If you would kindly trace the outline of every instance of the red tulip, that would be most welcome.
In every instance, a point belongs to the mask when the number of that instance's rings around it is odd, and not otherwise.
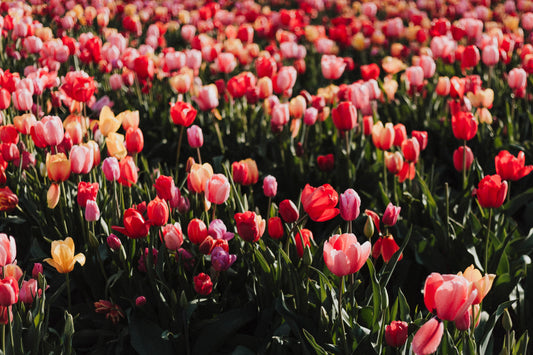
[[[516,181],[524,177],[530,173],[533,169],[533,165],[525,166],[525,155],[523,151],[520,151],[516,157],[514,156],[506,150],[502,150],[495,158],[496,173],[501,176],[501,178],[505,180]]]
[[[401,145],[401,149],[404,157],[406,161],[416,163],[418,160],[420,153],[420,146],[418,140],[415,138],[411,138],[403,141]]]
[[[418,142],[420,147],[420,151],[422,151],[426,149],[428,142],[428,135],[427,131],[419,131],[413,130],[411,133],[411,134],[414,139],[415,137]]]
[[[193,277],[194,284],[194,288],[197,293],[204,296],[208,295],[212,292],[213,284],[210,277],[206,274],[205,273],[201,273]]]
[[[205,190],[205,198],[210,202],[216,204],[223,204],[228,199],[230,192],[231,187],[227,178],[222,174],[213,174],[207,182]]]
[[[302,192],[301,199],[302,204],[305,211],[314,222],[321,222],[329,220],[335,217],[340,212],[339,209],[335,208],[338,202],[338,195],[331,185],[325,184],[317,188],[311,186],[307,184]]]
[[[360,67],[362,79],[365,81],[367,81],[371,79],[376,79],[378,78],[380,73],[380,69],[378,65],[375,63],[374,63],[367,65],[363,65]]]
[[[370,254],[371,248],[371,244],[367,241],[361,245],[354,234],[350,233],[345,233],[347,234],[335,235],[329,238],[324,245],[323,257],[327,267],[332,273],[339,277],[355,273],[364,265]]]
[[[144,139],[143,134],[140,128],[135,128],[131,127],[126,131],[125,144],[126,148],[129,153],[137,153],[141,152],[144,146]]]
[[[78,185],[78,189],[77,202],[80,207],[85,208],[87,201],[90,200],[95,201],[96,199],[99,188],[99,184],[97,182],[93,183],[85,182],[81,181]]]
[[[397,147],[401,147],[403,141],[407,139],[407,134],[405,125],[404,125],[400,123],[393,126],[394,130],[394,138],[393,145]]]
[[[309,248],[311,244],[311,240],[313,240],[313,235],[311,231],[305,228],[300,230],[295,236],[295,244],[298,256],[302,258],[304,254],[304,248]]]
[[[19,292],[19,286],[17,280],[12,277],[8,276],[3,279],[0,279],[0,306],[10,306],[18,302]]]
[[[413,338],[412,343],[412,348],[413,352],[417,355],[428,355],[434,353],[437,349],[440,344],[444,330],[443,322],[435,318],[432,318],[421,327],[417,332]]]
[[[187,229],[187,234],[189,239],[192,243],[197,245],[201,244],[208,235],[208,231],[207,227],[203,221],[197,218],[193,218],[189,223]]]
[[[456,275],[432,273],[426,280],[424,288],[424,302],[429,311],[437,315],[442,320],[452,321],[463,315],[476,299],[478,291],[473,286],[466,278]]]
[[[334,161],[335,163],[334,155],[330,153],[331,154],[317,156],[317,163],[319,170],[326,172],[332,171],[334,167]]]
[[[297,221],[299,217],[299,214],[298,209],[294,203],[294,202],[288,199],[284,199],[286,200],[281,201],[279,205],[279,211],[278,211],[282,219],[287,223],[291,223]]]
[[[385,263],[388,263],[394,254],[400,249],[398,245],[394,239],[392,235],[386,235],[388,236],[381,237],[377,240],[372,249],[372,256],[375,260],[381,255]],[[403,258],[403,253],[399,255],[398,261]]]
[[[453,133],[456,138],[460,140],[469,140],[473,138],[477,132],[478,124],[475,118],[471,112],[460,111],[452,116],[452,121],[451,121]]]
[[[393,174],[396,174],[400,172],[404,164],[404,162],[403,157],[401,153],[397,151],[393,153],[386,151],[385,154],[385,164],[388,171]]]
[[[195,120],[197,114],[197,110],[193,108],[190,104],[186,102],[179,101],[171,105],[170,113],[172,120],[174,124],[186,127],[190,126]]]
[[[149,220],[151,225],[162,226],[166,224],[168,220],[169,215],[168,206],[166,202],[158,197],[157,197],[149,203],[147,207],[147,212]]]
[[[175,184],[173,178],[169,176],[160,175],[156,180],[154,186],[156,190],[158,197],[165,200],[170,201],[174,199],[176,190],[175,189]]]
[[[255,242],[260,239],[264,232],[265,228],[265,221],[258,215],[251,211],[247,211],[243,213],[236,213],[234,217],[236,222],[237,228],[238,233],[243,240],[250,242]]]
[[[463,158],[465,155],[466,159],[465,158],[466,162],[465,166],[466,170],[469,170],[473,162],[474,158],[473,154],[471,150],[467,145],[466,148],[466,156],[464,153],[464,148],[465,147],[461,146],[454,151],[453,156],[453,163],[455,168],[458,172],[462,172],[463,170]]]
[[[61,88],[67,95],[74,100],[81,102],[88,102],[94,93],[96,89],[93,77],[91,77],[86,73],[82,71],[71,71],[66,74],[63,80]]]
[[[479,183],[476,192],[477,197],[480,205],[485,208],[497,208],[501,206],[505,200],[508,188],[508,184],[507,181],[502,181],[500,175],[497,174],[493,175],[488,175],[483,178]]]
[[[280,217],[271,217],[268,221],[268,232],[271,238],[275,239],[279,239],[283,237],[284,233],[284,230],[282,222]]]
[[[122,185],[127,187],[131,187],[131,185],[136,183],[138,178],[138,172],[137,174],[138,169],[135,164],[131,156],[127,156],[119,162],[120,170],[120,176],[118,182]]]
[[[390,346],[395,347],[399,347],[404,345],[408,337],[408,326],[407,322],[401,321],[393,321],[385,327],[385,337],[386,343]]]
[[[344,101],[334,108],[331,113],[333,122],[338,130],[343,131],[351,130],[357,127],[357,111],[355,107],[352,103],[348,101]]]
[[[462,57],[461,63],[461,67],[462,69],[475,67],[479,62],[480,60],[480,56],[479,49],[474,45],[468,45],[464,50]]]

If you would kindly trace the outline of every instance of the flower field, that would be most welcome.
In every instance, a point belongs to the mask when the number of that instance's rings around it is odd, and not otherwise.
[[[533,175],[533,7],[533,1],[397,1],[300,0],[296,1],[88,1],[1,1],[0,7],[0,353],[10,354],[527,354],[532,325]]]

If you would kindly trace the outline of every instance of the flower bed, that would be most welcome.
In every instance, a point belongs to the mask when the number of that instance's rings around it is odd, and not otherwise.
[[[41,1],[0,3],[1,48],[0,53],[0,268],[0,317],[3,353],[108,353],[131,354],[282,353],[391,354],[527,353],[532,311],[530,306],[533,190],[532,139],[533,5],[530,1],[412,2],[275,1],[187,2]]]

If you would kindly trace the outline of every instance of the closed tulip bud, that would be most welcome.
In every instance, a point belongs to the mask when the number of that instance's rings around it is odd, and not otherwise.
[[[407,138],[406,126],[400,123],[395,125],[394,126],[394,138],[393,145],[399,148],[402,144]]]
[[[334,160],[334,155],[330,153],[331,154],[317,156],[317,163],[319,170],[326,172],[332,171],[334,167],[335,159]]]
[[[479,183],[476,192],[477,197],[480,205],[485,208],[497,208],[501,206],[505,200],[507,194],[508,186],[507,181],[502,181],[500,175],[497,174],[493,175],[488,175],[483,178]]]
[[[372,116],[364,116],[363,119],[363,134],[366,136],[370,136],[372,133],[373,124],[374,124]]]
[[[39,275],[42,274],[43,274],[43,265],[40,263],[35,263],[32,270],[32,277],[36,279],[38,279]]]
[[[451,85],[449,77],[439,77],[435,91],[436,91],[437,95],[441,96],[445,96],[449,95],[450,91]]]
[[[478,129],[478,125],[472,113],[468,112],[460,111],[452,116],[452,127],[453,133],[456,138],[460,140],[469,140],[473,138],[476,134]]]
[[[332,110],[332,116],[333,122],[339,131],[345,131],[354,129],[357,125],[357,111],[355,107],[352,103],[348,101],[344,101]]]
[[[138,296],[135,301],[135,303],[137,307],[141,307],[145,305],[147,301],[145,296]]]
[[[148,204],[147,209],[148,218],[151,224],[157,226],[162,226],[166,224],[168,220],[169,215],[168,206],[166,202],[158,197],[157,197]]]
[[[373,125],[372,132],[372,140],[377,149],[384,150],[388,150],[391,148],[394,141],[395,134],[393,124],[389,122],[384,127],[382,122],[379,121]]]
[[[279,217],[271,217],[268,221],[268,232],[271,238],[276,239],[276,240],[282,238],[284,234],[284,230],[281,218]]]
[[[94,162],[94,154],[93,150],[86,146],[76,145],[71,148],[70,152],[70,156],[71,168],[72,172],[78,174],[85,174],[89,173],[93,166]]]
[[[303,123],[306,125],[311,126],[315,124],[318,117],[318,110],[314,107],[310,107],[305,110],[304,115]]]
[[[294,222],[298,220],[299,216],[298,208],[296,206],[291,200],[287,199],[282,201],[281,201],[279,205],[279,211],[278,211],[281,217],[286,223],[290,223]]]
[[[144,137],[142,132],[140,128],[135,128],[131,127],[126,131],[125,144],[126,149],[130,153],[137,153],[141,152],[144,146]]]
[[[401,149],[403,154],[406,161],[411,162],[417,162],[420,154],[420,146],[417,139],[415,138],[411,138],[403,141],[401,145]]]
[[[358,217],[360,213],[360,209],[361,201],[359,196],[355,190],[351,189],[347,189],[344,193],[340,194],[340,204],[339,202],[340,215],[344,220],[349,221],[353,221]]]
[[[393,321],[385,327],[385,338],[387,345],[394,347],[399,347],[404,345],[407,340],[408,336],[408,323],[403,321]]]
[[[192,243],[197,245],[201,244],[208,235],[208,231],[207,227],[203,221],[199,219],[195,218],[189,222],[187,230],[187,234],[189,239]]]
[[[453,156],[453,161],[454,167],[458,172],[462,172],[463,170],[464,169],[469,170],[473,162],[474,158],[473,154],[471,150],[467,145],[466,148],[466,155],[464,152],[465,147],[461,146],[454,151]],[[466,164],[463,163],[464,160],[466,160]]]
[[[176,223],[172,224],[168,224],[162,229],[164,242],[167,249],[175,251],[180,248],[183,243],[183,236],[180,224],[176,222]]]
[[[399,173],[403,166],[404,161],[403,158],[402,154],[399,152],[385,152],[385,164],[387,169],[390,173],[395,174]]]
[[[396,224],[399,214],[401,210],[401,207],[394,206],[391,202],[387,206],[382,218],[382,221],[384,225],[389,226],[393,226]]]
[[[522,89],[526,87],[527,79],[527,72],[522,68],[514,68],[509,72],[507,80],[509,87],[514,90],[518,90]]]
[[[223,204],[229,197],[231,187],[227,178],[222,174],[215,174],[210,177],[206,184],[205,193],[205,198],[210,202],[216,204]]]
[[[106,242],[107,244],[111,250],[116,251],[120,249],[122,245],[121,241],[116,235],[112,234],[111,234],[107,237]]]
[[[202,147],[204,143],[204,139],[203,135],[202,130],[199,126],[195,125],[193,125],[187,129],[187,136],[188,142],[191,148],[198,148]]]
[[[488,66],[492,66],[496,65],[499,61],[499,50],[497,46],[495,45],[488,45],[483,48],[482,53],[482,60],[484,64]]]
[[[119,179],[120,175],[120,168],[118,160],[114,157],[107,157],[102,163],[102,168],[105,178],[109,181],[116,181]]]
[[[46,158],[46,166],[48,178],[53,181],[59,181],[59,182],[67,180],[69,178],[71,171],[71,163],[64,153],[59,153],[52,155],[48,154]]]
[[[23,303],[28,304],[32,304],[34,299],[38,294],[38,287],[37,280],[35,279],[31,279],[29,280],[24,280],[22,283],[19,294],[20,299]]]
[[[19,289],[18,282],[12,277],[8,276],[0,280],[0,305],[5,307],[10,306],[18,302],[19,294]]]
[[[92,200],[88,200],[86,204],[85,213],[85,220],[89,222],[93,222],[99,219],[100,217],[100,211],[98,206],[96,202]]]
[[[275,177],[270,175],[269,175],[264,178],[263,183],[263,191],[266,197],[267,197],[271,198],[276,196],[277,192],[277,181]]]
[[[461,63],[461,67],[462,69],[475,67],[479,62],[480,60],[480,56],[479,49],[474,45],[468,45],[464,50],[462,57]]]
[[[306,102],[302,95],[298,95],[290,100],[289,105],[289,111],[290,115],[292,118],[296,118],[298,119],[302,117],[306,108]]]

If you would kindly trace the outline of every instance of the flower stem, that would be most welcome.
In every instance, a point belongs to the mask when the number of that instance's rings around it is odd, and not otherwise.
[[[181,126],[180,131],[178,143],[177,149],[176,162],[176,171],[178,170],[179,166],[179,162],[181,147],[184,131],[185,126]]]
[[[342,315],[342,295],[344,287],[344,276],[341,277],[341,278],[339,290],[339,299],[338,303],[339,309],[339,319],[341,324],[342,334],[341,339],[344,345],[344,352],[345,354],[349,354],[347,341],[346,338],[346,334],[343,320]]]
[[[464,190],[467,186],[466,175],[466,148],[467,150],[466,144],[466,140],[464,140],[463,147],[463,160],[462,164],[463,182],[463,188]]]
[[[67,294],[68,304],[68,308],[69,314],[71,311],[71,293],[70,282],[69,273],[64,274],[66,275]]]
[[[488,268],[489,248],[489,244],[490,234],[492,215],[492,209],[489,209],[488,223],[487,228],[487,234],[485,246],[485,263],[484,267],[485,273],[488,273]]]
[[[13,320],[11,316],[10,307],[13,307],[11,306],[7,306],[6,308],[6,312],[8,317],[8,321],[10,330],[10,339],[12,351],[15,352],[14,340],[13,335]]]

